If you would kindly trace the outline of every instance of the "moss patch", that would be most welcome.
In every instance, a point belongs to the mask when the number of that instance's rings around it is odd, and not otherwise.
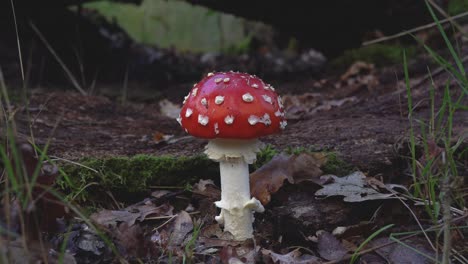
[[[448,13],[451,15],[455,15],[460,13],[465,12],[468,10],[468,0],[451,0],[449,1],[448,2]]]
[[[61,169],[67,176],[58,181],[59,186],[75,200],[81,202],[89,201],[93,204],[102,199],[106,191],[111,193],[121,201],[137,199],[141,195],[147,195],[152,186],[168,186],[184,188],[185,186],[189,187],[200,179],[212,179],[219,183],[219,164],[202,155],[189,157],[137,155],[132,157],[112,157],[103,159],[87,158],[80,161],[81,166],[66,164]],[[352,170],[352,166],[341,160],[335,152],[329,152],[327,162],[322,169],[326,174],[344,175]],[[280,152],[271,146],[266,146],[257,156],[257,161],[251,167],[251,171],[257,170]],[[286,149],[287,154],[298,154],[304,152],[314,152],[313,148],[303,148]]]
[[[325,165],[321,168],[323,170],[324,174],[331,174],[339,176],[343,176],[347,175],[353,171],[353,170],[357,170],[357,168],[341,159],[336,152],[328,152],[327,155],[327,161]]]
[[[379,44],[375,44],[355,49],[345,51],[343,55],[335,59],[331,63],[332,67],[344,68],[348,66],[357,61],[362,61],[375,64],[377,66],[381,66],[400,63],[402,62],[403,55],[403,51],[407,50],[406,51],[408,58],[416,53],[416,47],[411,46],[409,47],[405,47],[398,45]]]
[[[84,166],[68,165],[63,166],[63,170],[68,176],[70,182],[63,181],[59,182],[62,189],[74,196],[79,200],[85,201],[100,190],[106,190],[112,193],[125,196],[139,194],[148,192],[151,186],[182,186],[193,183],[201,179],[213,179],[219,176],[219,169],[216,163],[203,156],[185,157],[138,155],[133,157],[114,157],[103,159],[87,158],[78,162]]]

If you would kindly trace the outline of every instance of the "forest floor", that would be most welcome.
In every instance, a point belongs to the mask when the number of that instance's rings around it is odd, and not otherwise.
[[[384,226],[394,224],[391,233],[420,231],[432,227],[434,223],[421,206],[415,206],[416,200],[387,199],[390,187],[381,184],[401,184],[405,188],[411,189],[410,165],[410,123],[407,92],[402,64],[377,68],[370,63],[356,62],[346,70],[321,79],[311,78],[294,81],[268,80],[284,98],[288,127],[281,133],[260,139],[279,152],[294,149],[311,149],[315,152],[332,152],[364,176],[365,182],[383,195],[376,199],[366,198],[349,203],[335,197],[324,199],[314,198],[314,193],[328,184],[319,181],[320,172],[307,176],[310,182],[299,185],[300,180],[288,180],[277,185],[279,190],[269,190],[273,198],[265,203],[267,211],[263,214],[256,214],[256,234],[254,242],[240,243],[229,240],[212,219],[216,212],[213,202],[219,194],[217,187],[210,182],[201,181],[191,187],[190,191],[154,188],[150,199],[131,205],[120,200],[117,193],[110,193],[114,202],[96,209],[91,219],[105,227],[116,247],[117,253],[98,245],[99,237],[80,227],[73,228],[66,248],[78,263],[107,263],[117,255],[129,261],[180,262],[241,263],[231,261],[287,263],[313,263],[349,261],[351,255],[365,239]],[[22,138],[43,147],[51,140],[47,155],[75,162],[88,158],[105,159],[119,156],[132,157],[139,154],[158,156],[190,157],[202,154],[207,141],[189,136],[179,126],[176,119],[183,97],[191,88],[192,84],[177,84],[158,91],[167,99],[160,101],[128,100],[124,102],[105,95],[84,95],[67,91],[36,91],[30,96],[28,105],[15,105],[15,116],[18,132]],[[369,251],[361,253],[361,263],[430,263],[441,256],[436,234],[416,235],[396,243],[388,237],[388,230],[363,248]],[[409,72],[414,119],[429,121],[431,117],[430,88],[435,87],[435,108],[441,107],[445,86],[458,87],[456,80],[448,73],[433,67],[432,77],[428,76],[425,63],[415,60],[410,63]],[[453,120],[453,144],[462,138],[461,149],[467,147],[468,111],[457,111]],[[269,171],[277,171],[291,163],[300,171],[307,171],[320,166],[320,159],[311,154],[317,164],[312,169],[290,157],[284,161],[272,159]],[[468,241],[462,237],[467,233],[461,231],[453,234],[458,256],[468,256]],[[272,186],[259,181],[253,189],[267,189]],[[460,89],[453,88],[452,96],[460,95]],[[63,242],[63,235],[57,239],[56,246]],[[271,173],[264,177],[270,179],[277,177]],[[422,135],[418,124],[415,134]],[[467,165],[465,161],[462,173],[466,173]],[[82,243],[90,241],[87,249]],[[335,230],[342,226],[342,233]],[[466,217],[466,211],[458,216]],[[370,179],[375,180],[374,184],[369,184]]]

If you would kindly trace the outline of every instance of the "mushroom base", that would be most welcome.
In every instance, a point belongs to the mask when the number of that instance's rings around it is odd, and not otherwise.
[[[253,163],[256,158],[256,154],[260,149],[261,143],[257,140],[231,140],[217,139],[209,142],[205,152],[210,158],[220,162],[221,188],[221,201],[215,202],[216,206],[221,208],[221,214],[215,218],[219,223],[224,225],[224,231],[228,231],[233,235],[235,240],[241,241],[253,237],[253,229],[252,224],[254,219],[252,211],[263,212],[264,208],[258,200],[250,197],[250,186],[248,164]]]

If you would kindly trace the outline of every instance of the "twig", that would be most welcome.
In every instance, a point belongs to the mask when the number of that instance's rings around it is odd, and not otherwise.
[[[436,21],[428,24],[421,26],[392,35],[372,40],[363,42],[362,46],[365,46],[382,42],[390,40],[397,38],[416,32],[431,28],[437,25]],[[449,22],[452,20],[458,19],[463,17],[468,16],[468,11],[459,14],[439,21],[441,24],[444,23]]]
[[[152,197],[143,201],[142,201],[130,206],[135,206],[142,205],[148,202],[149,201],[151,202],[160,204],[167,201],[171,198],[178,196],[186,192],[185,190],[182,190],[180,191],[169,193],[157,198],[156,197]]]
[[[447,173],[442,181],[441,191],[442,195],[441,202],[442,202],[443,224],[443,238],[444,242],[443,249],[443,253],[442,264],[450,264],[451,246],[451,221],[452,217],[450,209],[451,205],[451,192],[450,183],[452,179],[450,171]],[[442,154],[442,163],[445,164],[446,162],[445,151]]]

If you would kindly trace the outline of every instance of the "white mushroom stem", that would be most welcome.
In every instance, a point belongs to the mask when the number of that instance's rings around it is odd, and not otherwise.
[[[253,229],[252,224],[254,219],[252,211],[263,212],[264,208],[258,200],[250,197],[250,188],[248,164],[253,163],[260,148],[260,142],[257,140],[235,140],[217,139],[209,141],[205,152],[209,158],[220,162],[221,188],[221,200],[215,203],[217,207],[221,208],[221,214],[215,218],[219,223],[224,225],[224,230],[230,232],[234,237],[234,239],[241,241],[253,237]]]

